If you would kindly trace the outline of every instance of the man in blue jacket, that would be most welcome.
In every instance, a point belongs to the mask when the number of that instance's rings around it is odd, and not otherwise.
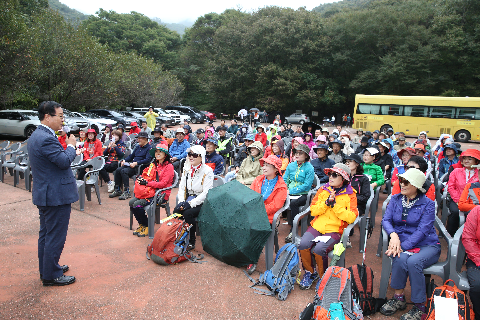
[[[222,175],[224,170],[224,160],[222,156],[218,154],[215,150],[218,146],[218,140],[213,137],[209,137],[206,144],[206,149],[205,164],[210,167],[212,168],[214,175]]]
[[[325,174],[324,169],[328,168],[332,168],[336,164],[333,160],[328,158],[329,152],[328,145],[324,144],[320,144],[313,147],[314,152],[318,155],[318,158],[311,161],[311,165],[313,166],[315,174],[316,174],[322,184],[328,182],[329,178],[327,174]]]
[[[187,151],[190,147],[190,143],[183,138],[185,138],[185,134],[183,129],[179,128],[176,132],[176,139],[175,139],[170,147],[169,151],[171,158],[170,160],[174,167],[176,171],[177,171],[180,165],[180,161],[181,159],[185,159],[187,155]]]
[[[137,173],[138,167],[150,163],[152,159],[152,157],[149,152],[152,146],[148,142],[148,134],[145,132],[139,132],[137,138],[138,143],[132,153],[120,162],[118,169],[115,170],[114,175],[114,181],[115,185],[114,190],[108,197],[113,198],[119,196],[119,200],[125,200],[131,197],[131,194],[129,188],[129,179]],[[121,187],[123,184],[123,192],[122,194]]]
[[[62,128],[64,117],[61,105],[53,101],[44,101],[39,105],[38,116],[41,123],[29,139],[27,146],[33,180],[32,200],[39,210],[40,220],[40,227],[38,245],[38,251],[40,278],[45,286],[61,286],[75,283],[75,277],[63,275],[70,268],[66,265],[60,266],[59,261],[66,239],[71,210],[71,204],[79,199],[76,182],[70,166],[76,155],[76,138],[72,135],[65,140],[67,147],[65,151],[54,132]]]

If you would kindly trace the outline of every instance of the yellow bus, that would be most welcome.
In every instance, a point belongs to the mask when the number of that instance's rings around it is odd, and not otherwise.
[[[438,137],[443,133],[453,135],[456,141],[463,142],[470,140],[480,141],[480,97],[448,97],[426,96],[405,96],[369,95],[357,94],[355,99],[354,122],[353,128],[361,128],[367,131],[381,130],[385,132],[390,126],[396,132],[403,132],[407,135],[418,136],[420,131],[426,131],[429,137]]]

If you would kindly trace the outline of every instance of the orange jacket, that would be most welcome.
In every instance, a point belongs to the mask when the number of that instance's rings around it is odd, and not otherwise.
[[[273,218],[275,214],[279,209],[283,207],[287,196],[288,190],[287,186],[282,177],[283,176],[279,176],[276,184],[272,192],[269,196],[264,202],[268,218],[270,223],[273,223]],[[253,190],[261,194],[261,189],[263,181],[265,175],[261,175],[256,177],[250,187]]]
[[[480,204],[480,185],[479,181],[474,183],[468,183],[465,187],[461,195],[458,203],[458,207],[460,211],[468,212]]]
[[[430,199],[434,201],[435,201],[435,188],[434,184],[431,184],[427,191],[425,195]],[[392,193],[391,191],[392,196],[400,193],[401,191],[399,184],[398,178],[397,178],[392,187]]]

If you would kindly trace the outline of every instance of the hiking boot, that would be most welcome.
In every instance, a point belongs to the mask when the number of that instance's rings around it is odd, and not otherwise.
[[[290,234],[285,238],[285,243],[291,243],[292,241],[292,232],[288,233]]]
[[[115,185],[113,181],[109,181],[107,185],[107,189],[108,193],[112,193],[114,191],[115,187]]]
[[[249,275],[250,275],[254,272],[256,268],[256,264],[250,264],[249,266],[248,264],[247,270],[246,270]]]
[[[318,275],[317,273],[313,273],[313,274],[308,271],[305,271],[305,273],[301,281],[300,280],[299,288],[303,290],[309,290],[312,285],[314,281],[318,279]]]
[[[133,235],[136,235],[142,231],[145,226],[141,225],[139,225],[139,226],[133,233]]]
[[[419,309],[416,305],[414,305],[411,310],[401,316],[400,320],[421,320],[423,315],[425,314],[424,312]]]
[[[396,313],[397,310],[405,310],[407,306],[405,301],[403,301],[399,300],[394,297],[386,302],[381,308],[380,311],[383,315],[390,316]]]
[[[139,237],[143,237],[148,236],[148,227],[143,227],[143,229],[137,233],[138,238]]]
[[[131,196],[131,195],[129,190],[126,190],[126,192],[125,190],[119,198],[119,200],[125,200],[132,197]]]
[[[117,197],[121,195],[122,195],[122,191],[118,188],[119,189],[115,189],[109,196],[109,198],[112,198]]]

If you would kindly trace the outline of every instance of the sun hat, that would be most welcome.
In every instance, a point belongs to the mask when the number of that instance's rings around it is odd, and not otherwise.
[[[402,177],[415,187],[421,192],[424,193],[426,192],[423,186],[426,180],[426,178],[425,174],[418,169],[414,168],[412,168],[402,173],[404,174],[399,174],[398,177]]]
[[[389,131],[394,132],[393,128],[389,127],[386,131],[389,132]]]
[[[156,126],[152,132],[153,133],[158,132],[163,133],[163,132],[160,126]]]
[[[348,131],[343,130],[340,132],[340,136],[345,136],[350,137],[350,135],[346,132]]]
[[[400,141],[404,141],[407,139],[405,137],[401,136],[397,139]]]
[[[327,137],[323,135],[320,135],[320,137],[319,135],[315,141],[318,141],[327,142]]]
[[[365,149],[372,155],[373,156],[375,156],[378,152],[379,154],[379,150],[377,148],[369,147]]]
[[[279,174],[281,174],[281,171],[282,163],[281,159],[274,155],[270,155],[266,158],[263,158],[259,160],[261,166],[263,166],[265,162],[272,165],[278,170]]]
[[[379,144],[388,149],[391,147],[388,145],[383,141],[379,141],[375,143],[378,145],[379,145]]]
[[[328,145],[324,144],[320,144],[322,145],[317,145],[313,146],[312,150],[316,153],[318,149],[325,149],[327,151],[327,155],[331,153],[330,152]]]
[[[255,138],[253,134],[247,134],[245,138],[244,139],[244,140],[248,140],[253,141],[255,140]]]
[[[398,157],[401,158],[404,152],[408,152],[411,156],[417,155],[415,153],[415,150],[412,148],[408,147],[402,149],[397,152]]]
[[[323,128],[322,127],[321,132],[325,132],[329,133],[329,130],[327,128]]]
[[[362,128],[358,128],[357,130],[357,134],[359,132],[363,132],[363,129]]]
[[[468,149],[461,153],[461,154],[459,158],[459,162],[461,163],[463,159],[463,157],[468,156],[468,157],[472,157],[480,161],[480,151],[475,149]]]
[[[361,156],[355,153],[353,153],[351,154],[350,155],[345,157],[344,160],[344,161],[346,160],[350,160],[354,161],[360,165],[364,162],[363,161],[361,157],[359,157]]]
[[[190,152],[200,155],[201,155],[202,159],[202,163],[205,164],[205,159],[206,151],[204,147],[200,145],[194,145],[187,149],[187,153]]]
[[[335,172],[341,175],[345,180],[350,181],[350,177],[351,171],[348,167],[348,166],[342,163],[338,163],[334,165],[333,168],[325,168],[324,170],[325,174],[329,174],[331,172]]]
[[[87,135],[88,133],[92,133],[96,134],[96,133],[95,129],[91,129],[93,128],[89,129],[88,128]]]
[[[344,143],[337,139],[336,139],[333,141],[329,142],[329,146],[332,148],[334,143],[335,143],[339,144],[342,149],[344,148]]]
[[[148,139],[149,137],[147,132],[143,131],[142,131],[138,133],[137,138],[137,139],[140,138],[144,138]]]
[[[218,147],[218,141],[217,139],[213,137],[209,137],[207,140],[207,142],[211,142],[212,143]]]
[[[419,149],[423,151],[424,153],[425,151],[425,146],[422,144],[415,144],[414,148],[415,150]]]
[[[180,133],[184,135],[185,135],[184,129],[180,128],[178,128],[175,133],[175,134]]]
[[[263,144],[259,141],[254,141],[251,145],[246,148],[248,149],[255,148],[259,150],[261,152],[263,152]]]
[[[363,143],[368,143],[369,142],[369,138],[366,136],[364,136],[362,137],[360,142]]]
[[[304,144],[299,144],[296,148],[297,151],[299,151],[303,152],[307,154],[308,157],[310,150],[308,146]]]
[[[169,152],[168,147],[167,145],[163,143],[159,143],[150,149],[149,152],[152,157],[155,157],[155,154],[156,150],[159,150],[163,152],[168,156],[170,156]]]
[[[379,134],[381,132],[379,130],[376,130],[372,132],[375,133]]]
[[[372,136],[372,132],[370,131],[366,131],[365,134],[367,136]]]
[[[133,127],[138,127],[138,126],[137,122],[131,122],[130,126]]]

